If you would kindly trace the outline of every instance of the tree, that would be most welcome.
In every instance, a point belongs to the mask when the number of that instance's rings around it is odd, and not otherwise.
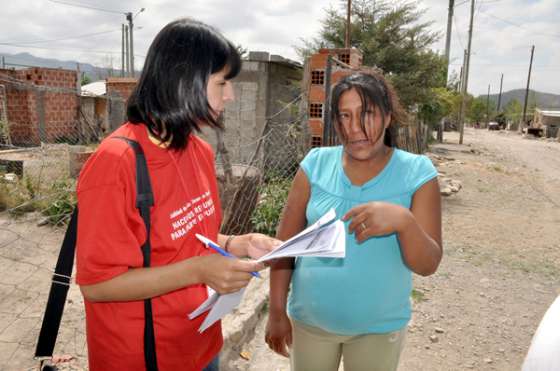
[[[88,84],[92,82],[91,78],[86,74],[82,72],[81,76],[80,85],[83,86]]]
[[[516,99],[513,99],[508,102],[504,108],[504,111],[505,115],[510,122],[518,122],[520,119],[522,114],[522,110],[523,108],[520,102]]]
[[[486,116],[488,111],[488,121],[492,120],[496,113],[496,103],[490,99],[489,103],[486,96],[479,96],[473,100],[467,113],[467,117],[473,122],[477,122],[486,121],[487,117]],[[486,106],[488,102],[488,107]]]
[[[429,104],[434,98],[435,93],[432,89],[436,87],[443,87],[445,83],[445,59],[428,48],[441,36],[429,30],[430,23],[420,23],[421,13],[415,3],[403,2],[394,2],[374,0],[353,0],[352,7],[351,45],[361,50],[364,55],[363,64],[370,66],[376,66],[382,69],[394,85],[404,106],[410,109],[423,104]],[[319,37],[309,40],[304,40],[304,46],[297,51],[304,56],[322,47],[337,48],[344,46],[346,16],[344,12],[332,8],[327,10]]]
[[[458,94],[457,92],[441,87],[432,89],[434,94],[420,107],[419,116],[424,122],[433,126],[437,125],[441,119],[447,116],[450,116],[453,111]]]
[[[237,50],[241,58],[244,59],[248,57],[248,50],[247,48],[242,46],[241,44],[237,44],[236,47]]]
[[[485,119],[486,109],[486,98],[480,97],[476,97],[478,98],[473,99],[471,106],[467,113],[467,116],[471,122],[475,122],[479,123]]]

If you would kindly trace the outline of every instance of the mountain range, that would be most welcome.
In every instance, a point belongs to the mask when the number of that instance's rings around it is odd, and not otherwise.
[[[55,59],[36,57],[28,53],[9,54],[5,53],[0,53],[0,69],[2,61],[5,63],[5,68],[14,68],[18,69],[22,68],[31,67],[61,68],[71,70],[76,70],[79,68],[82,73],[82,76],[87,76],[92,81],[101,80],[111,76],[120,76],[120,69],[118,70],[110,68],[98,67],[88,63],[83,63],[75,61],[63,61]]]
[[[535,103],[537,108],[553,110],[557,110],[560,109],[560,95],[529,90],[528,107]],[[502,109],[512,100],[518,100],[521,105],[524,105],[525,95],[525,89],[515,89],[502,93],[501,101],[500,105]],[[488,98],[497,105],[499,94],[491,94]],[[482,95],[478,97],[486,98],[486,95]]]
[[[75,61],[64,61],[53,59],[36,57],[28,53],[8,54],[4,53],[0,53],[0,57],[5,63],[5,68],[22,68],[34,66],[52,68],[61,68],[75,70],[79,67],[80,71],[82,72],[82,76],[86,76],[92,81],[101,80],[111,76],[120,76],[120,70],[110,68],[98,67],[88,63],[82,63]],[[528,104],[536,103],[536,107],[544,109],[560,109],[560,95],[541,92],[530,90]],[[501,104],[502,109],[512,100],[517,99],[523,106],[525,94],[525,89],[515,89],[502,93]],[[497,104],[498,100],[498,94],[493,94],[488,97]],[[487,95],[481,95],[483,98]]]

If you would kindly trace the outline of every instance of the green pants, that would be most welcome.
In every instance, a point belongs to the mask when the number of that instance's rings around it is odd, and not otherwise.
[[[342,357],[345,371],[392,371],[397,370],[399,359],[404,343],[406,328],[395,332],[383,334],[369,334],[353,336],[347,336],[332,334],[321,329],[292,320],[293,336],[293,342],[291,352],[291,371],[337,371]]]

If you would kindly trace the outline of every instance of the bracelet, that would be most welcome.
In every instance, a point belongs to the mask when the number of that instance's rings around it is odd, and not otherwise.
[[[229,235],[224,245],[224,250],[227,252],[229,252],[228,249],[230,243],[233,239],[233,238],[237,236],[234,235]]]

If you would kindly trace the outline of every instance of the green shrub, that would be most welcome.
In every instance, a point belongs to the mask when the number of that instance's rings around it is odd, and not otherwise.
[[[49,224],[56,225],[62,224],[68,221],[70,216],[74,209],[76,204],[76,200],[74,188],[70,181],[62,180],[52,184],[50,192],[53,196],[47,199],[44,203],[41,213],[47,217],[47,221]]]
[[[8,197],[9,190],[6,184],[5,183],[0,181],[0,212],[5,210],[9,208],[9,195]],[[0,176],[4,176],[1,174],[0,172]]]
[[[35,200],[35,190],[34,186],[29,178],[25,178],[22,180],[17,180],[14,182],[6,180],[4,172],[0,172],[0,211],[7,211],[13,216],[19,216],[25,213],[35,211],[37,206]]]
[[[276,232],[276,228],[279,222],[280,217],[287,198],[291,183],[291,179],[281,178],[273,178],[259,188],[259,200],[256,208],[251,217],[255,232],[261,233],[272,236],[275,236]]]

